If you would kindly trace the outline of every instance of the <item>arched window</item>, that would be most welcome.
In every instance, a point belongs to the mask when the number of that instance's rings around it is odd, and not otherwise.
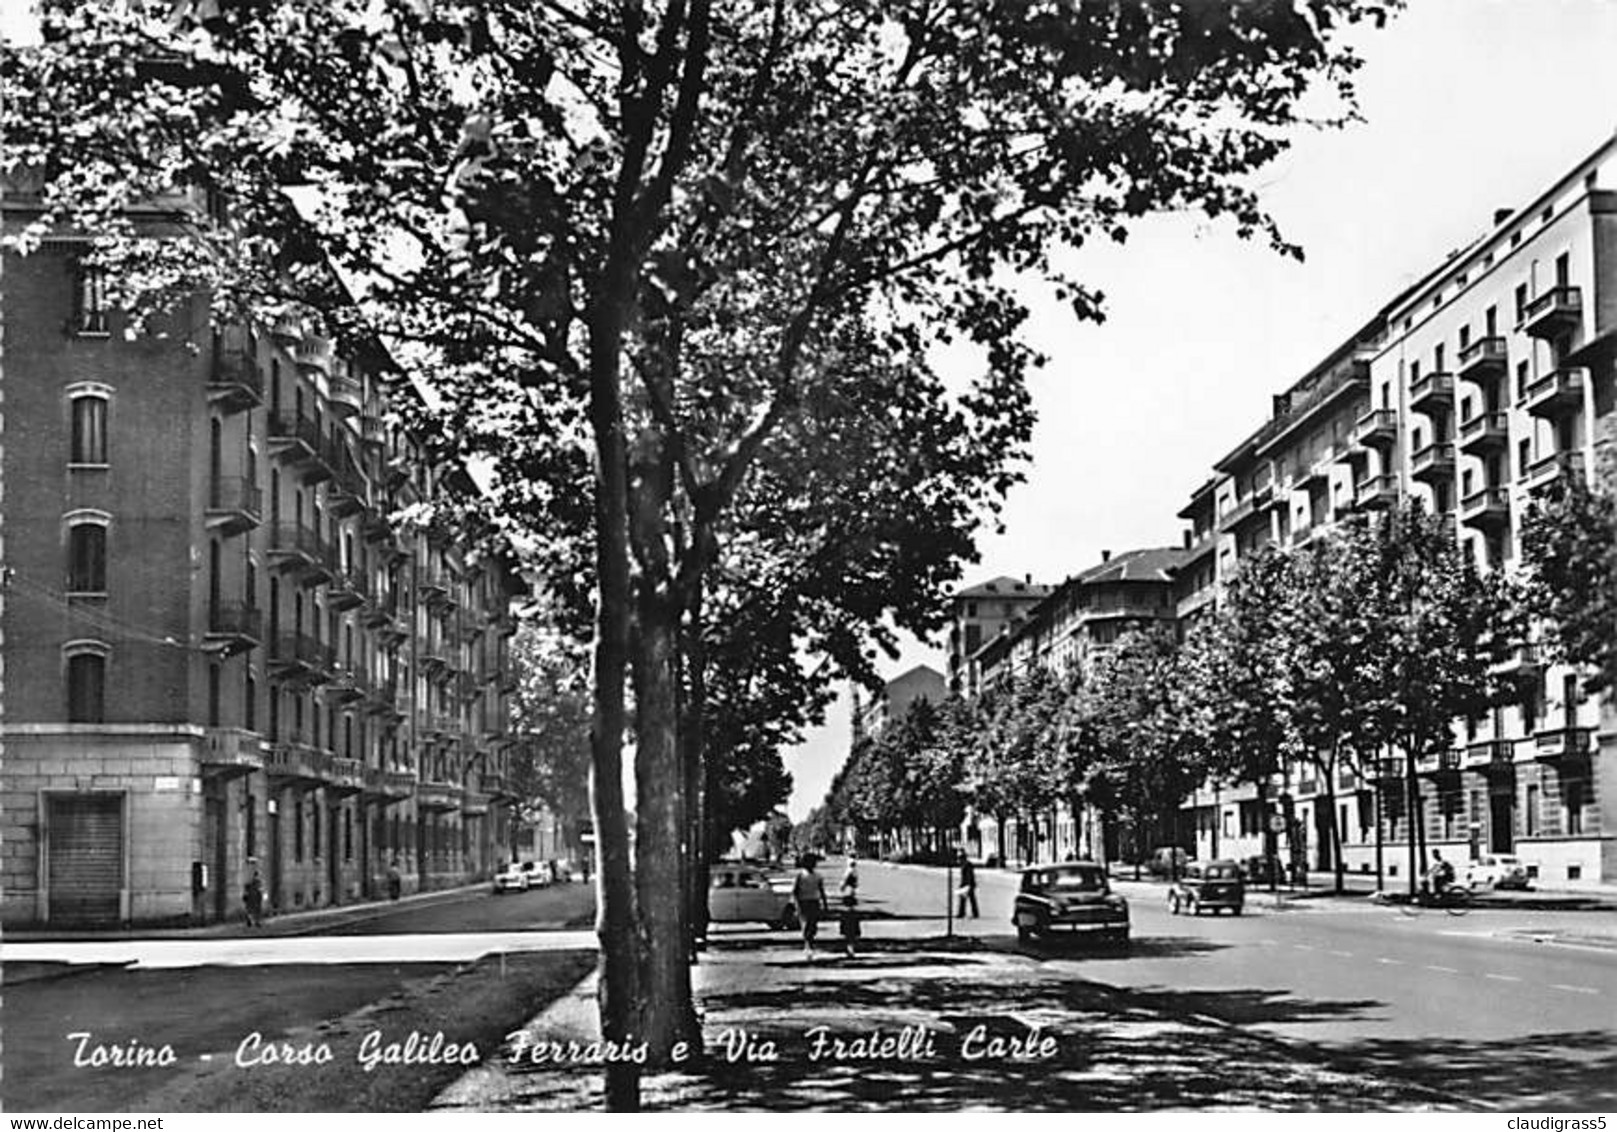
[[[68,553],[67,572],[67,589],[70,594],[104,594],[106,590],[106,568],[107,530],[110,519],[104,512],[90,511],[75,511],[66,516]]]
[[[104,721],[106,667],[109,648],[102,641],[71,641],[64,647],[67,699],[66,708],[68,721],[74,723],[99,723]]]
[[[106,386],[86,384],[69,388],[70,422],[70,446],[69,461],[71,465],[102,466],[107,465],[107,412],[110,392]]]

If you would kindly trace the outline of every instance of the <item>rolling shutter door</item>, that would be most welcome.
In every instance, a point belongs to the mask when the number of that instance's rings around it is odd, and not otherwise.
[[[123,868],[122,801],[120,795],[91,795],[48,799],[49,920],[53,923],[115,923],[119,918]]]

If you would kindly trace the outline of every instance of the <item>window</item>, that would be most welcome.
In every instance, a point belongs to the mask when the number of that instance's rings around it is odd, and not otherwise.
[[[1570,273],[1569,254],[1564,252],[1555,259],[1555,267],[1556,287],[1561,288],[1567,287],[1570,283]]]
[[[1485,336],[1491,338],[1497,335],[1497,306],[1489,306],[1485,312]]]
[[[1530,380],[1529,365],[1527,361],[1520,361],[1516,369],[1516,385],[1515,389],[1517,400],[1521,399],[1524,395]]]
[[[76,465],[105,465],[107,461],[106,428],[107,410],[107,396],[100,392],[80,392],[73,394],[71,402],[70,446],[69,463]]]
[[[1460,328],[1458,338],[1458,344],[1459,348],[1462,353],[1470,346],[1470,327],[1468,323]]]
[[[72,648],[66,659],[67,677],[67,721],[74,723],[104,723],[106,647],[98,644],[82,643]]]
[[[72,332],[83,335],[99,335],[108,333],[107,312],[105,293],[105,274],[103,269],[79,261],[74,264],[74,304],[72,320]]]
[[[1538,835],[1539,829],[1539,806],[1540,788],[1537,784],[1526,786],[1526,802],[1524,815],[1525,827],[1525,835],[1530,837]]]
[[[1516,319],[1518,323],[1524,320],[1528,299],[1528,284],[1522,283],[1515,288],[1514,296]]]
[[[1434,349],[1434,372],[1442,372],[1444,368],[1445,352],[1445,346],[1441,343],[1437,343]]]
[[[104,594],[106,590],[106,540],[107,524],[105,520],[92,518],[70,521],[68,543],[68,592],[74,594]]]
[[[294,861],[301,862],[304,857],[304,799],[300,796],[294,800],[292,813],[293,821],[294,840],[293,853]]]
[[[1531,441],[1528,437],[1518,441],[1517,460],[1517,477],[1522,478],[1526,475],[1531,463]]]

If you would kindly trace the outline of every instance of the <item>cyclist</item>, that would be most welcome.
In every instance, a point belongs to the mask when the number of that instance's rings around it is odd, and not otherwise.
[[[1453,866],[1442,858],[1439,851],[1433,850],[1433,862],[1428,871],[1427,876],[1428,889],[1433,899],[1441,899],[1445,893],[1455,882],[1455,872]]]

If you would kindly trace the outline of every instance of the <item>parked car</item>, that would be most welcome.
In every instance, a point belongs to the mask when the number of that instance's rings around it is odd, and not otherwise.
[[[1233,860],[1188,861],[1181,876],[1169,889],[1168,900],[1171,913],[1176,915],[1186,912],[1197,916],[1204,910],[1227,910],[1236,915],[1241,915],[1244,904],[1245,885],[1240,864]]]
[[[494,877],[493,890],[496,895],[506,892],[523,892],[544,882],[537,880],[538,863],[531,862],[511,862]]]
[[[1490,854],[1483,856],[1470,864],[1465,873],[1464,884],[1469,888],[1519,889],[1526,890],[1530,885],[1527,867],[1518,857],[1512,855]]]
[[[1148,870],[1152,876],[1173,877],[1182,872],[1188,858],[1186,851],[1180,847],[1164,846],[1157,848],[1147,862]]]
[[[774,929],[791,930],[798,926],[797,911],[792,899],[792,877],[774,876],[757,865],[732,862],[720,862],[711,867],[708,906],[710,923],[762,923]]]
[[[1112,891],[1104,868],[1092,861],[1028,867],[1021,871],[1019,889],[1015,899],[1013,922],[1020,940],[1025,941],[1062,930],[1097,939],[1115,946],[1126,947],[1129,939],[1130,921],[1127,900]]]

